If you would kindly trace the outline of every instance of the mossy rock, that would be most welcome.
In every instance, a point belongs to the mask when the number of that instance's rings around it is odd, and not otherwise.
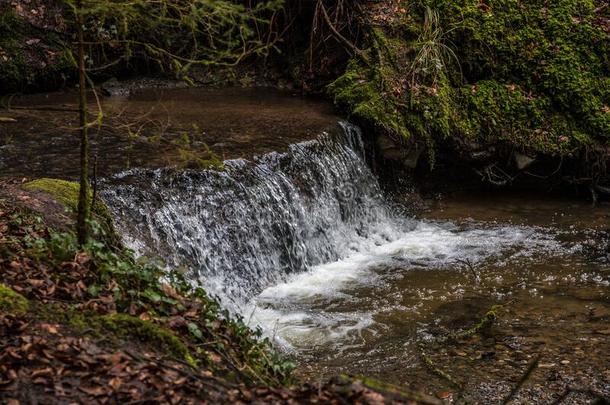
[[[73,213],[77,213],[79,193],[79,184],[75,182],[58,179],[46,178],[41,178],[24,184],[22,188],[28,191],[40,191],[46,193]],[[111,213],[107,206],[99,199],[96,200],[92,207],[93,219],[97,221],[102,227],[106,241],[112,246],[120,246],[120,238],[115,229]],[[93,194],[90,193],[90,199]]]
[[[184,361],[196,368],[199,363],[192,356],[188,348],[175,333],[152,322],[143,320],[125,313],[120,313],[101,316],[94,312],[81,310],[75,307],[61,307],[51,304],[49,305],[37,305],[34,312],[42,320],[67,324],[76,329],[96,338],[108,337],[108,331],[117,338],[130,343],[140,342]]]
[[[76,211],[78,202],[79,188],[79,184],[75,182],[57,179],[45,178],[41,178],[24,184],[23,188],[28,191],[41,191],[50,195],[58,202],[62,204],[71,210]]]
[[[3,284],[0,284],[0,313],[6,313],[14,315],[22,315],[26,313],[28,309],[29,305],[27,299]]]
[[[409,2],[409,13],[403,18],[391,19],[392,25],[363,22],[364,39],[361,44],[371,63],[364,63],[354,56],[343,74],[327,88],[337,104],[345,108],[351,116],[391,134],[395,139],[412,138],[432,148],[450,138],[485,145],[509,145],[522,151],[553,156],[570,156],[579,151],[598,148],[604,150],[610,141],[610,40],[601,21],[610,15],[610,11],[601,9],[593,1],[567,0],[556,2],[537,0],[526,2],[503,0],[480,3],[463,0],[427,0],[423,2]],[[428,150],[432,167],[434,154]]]
[[[391,384],[383,382],[379,380],[361,375],[353,376],[342,374],[334,380],[345,387],[341,388],[337,387],[339,392],[349,396],[351,394],[355,384],[359,384],[371,390],[381,393],[386,397],[395,400],[391,402],[406,403],[424,403],[428,404],[443,403],[443,402],[424,393],[413,391]]]
[[[177,357],[183,359],[193,367],[197,367],[197,362],[191,355],[187,347],[178,336],[171,331],[161,327],[154,323],[142,320],[136,317],[126,314],[116,314],[101,317],[100,320],[103,327],[121,338],[134,338],[144,343],[148,343],[152,346]]]

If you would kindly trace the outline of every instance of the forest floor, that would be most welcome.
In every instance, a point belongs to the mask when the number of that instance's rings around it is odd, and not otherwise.
[[[72,222],[71,215],[60,209],[61,203],[42,192],[24,190],[16,183],[0,183],[0,402],[12,405],[30,403],[199,403],[203,402],[220,403],[442,403],[438,399],[388,386],[364,378],[338,377],[326,383],[304,384],[290,377],[292,365],[284,360],[240,321],[230,320],[204,292],[190,293],[181,282],[161,282],[151,267],[133,262],[103,243],[96,242],[81,249],[73,246],[73,235],[58,232],[70,229]]]

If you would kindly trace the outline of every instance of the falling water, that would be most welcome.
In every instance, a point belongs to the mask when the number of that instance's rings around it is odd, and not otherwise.
[[[552,239],[527,227],[503,226],[463,229],[452,224],[418,220],[394,212],[384,200],[377,180],[363,159],[362,138],[358,127],[342,122],[336,133],[320,135],[317,139],[292,145],[286,153],[273,152],[250,161],[240,160],[225,161],[225,171],[158,169],[132,169],[107,180],[102,195],[113,211],[126,243],[139,254],[160,257],[169,266],[187,266],[190,278],[218,296],[226,307],[261,327],[286,347],[325,343],[357,333],[373,322],[374,315],[371,311],[326,312],[313,308],[310,303],[338,297],[349,297],[349,291],[356,286],[382,282],[374,270],[395,263],[437,268],[465,259],[474,263],[490,258],[514,257],[539,248],[551,249],[557,246]]]

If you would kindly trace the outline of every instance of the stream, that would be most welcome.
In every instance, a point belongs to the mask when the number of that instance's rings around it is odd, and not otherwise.
[[[212,150],[223,149],[224,171],[167,168],[167,159],[145,159],[153,150],[135,148],[128,165],[124,160],[104,167],[101,195],[114,214],[125,243],[138,254],[160,259],[167,266],[184,268],[193,285],[201,285],[220,300],[223,306],[263,333],[299,365],[298,374],[314,383],[340,373],[361,374],[451,399],[493,403],[506,395],[533,359],[539,358],[538,368],[516,399],[518,403],[552,401],[568,387],[581,389],[570,397],[570,403],[588,403],[587,390],[610,396],[610,268],[608,261],[610,214],[607,204],[592,208],[586,202],[550,199],[539,195],[457,194],[429,201],[424,212],[413,215],[411,207],[389,202],[364,158],[363,136],[359,128],[335,117],[324,106],[283,95],[232,94],[235,101],[222,105],[220,92],[215,98],[192,89],[177,89],[163,107],[182,127],[165,132],[178,134],[195,123]],[[493,305],[501,305],[492,332],[453,341],[447,338],[478,323]],[[234,128],[225,142],[218,130],[224,124]],[[143,101],[126,109],[144,115]],[[438,373],[438,368],[460,384],[460,389]],[[240,130],[250,134],[247,142],[239,142]],[[41,150],[40,171],[49,162]],[[12,176],[28,168],[13,168]],[[184,105],[175,103],[184,94]],[[10,146],[18,152],[19,141]]]

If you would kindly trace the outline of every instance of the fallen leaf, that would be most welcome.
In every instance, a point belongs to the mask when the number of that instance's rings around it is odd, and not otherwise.
[[[146,312],[144,312],[139,315],[139,319],[140,319],[144,321],[149,321],[153,318]]]
[[[28,283],[34,287],[39,288],[37,287],[41,287],[44,283],[44,280],[34,279],[27,279]]]
[[[49,367],[41,369],[38,369],[33,371],[30,377],[33,378],[40,376],[49,376],[53,374],[53,369]]]
[[[453,397],[453,393],[448,391],[444,391],[437,394],[438,398],[443,399],[447,399],[451,400]]]
[[[57,326],[59,325],[55,324],[48,324],[44,323],[39,326],[42,328],[42,329],[51,334],[56,334],[58,333]]]
[[[80,386],[79,389],[80,390],[92,396],[99,396],[104,395],[104,389],[101,387],[86,387]]]
[[[115,377],[110,380],[108,384],[113,388],[113,390],[117,391],[120,387],[122,384],[122,380],[117,377]]]
[[[182,298],[173,287],[166,283],[165,282],[162,286],[163,292],[169,297],[178,300],[182,299]]]

